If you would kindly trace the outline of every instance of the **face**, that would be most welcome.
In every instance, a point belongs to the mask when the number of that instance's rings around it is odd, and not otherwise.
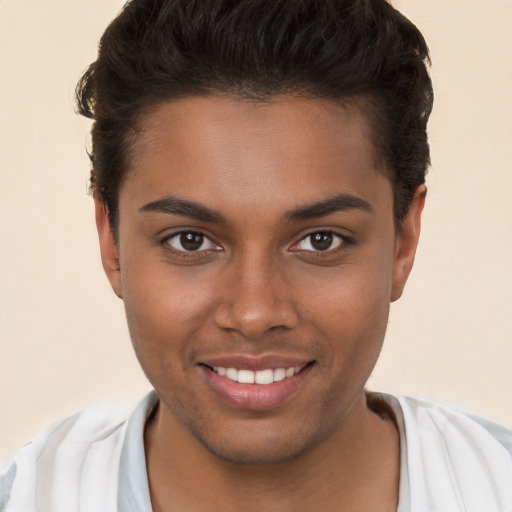
[[[355,106],[344,106],[321,100],[281,98],[265,104],[214,97],[193,97],[158,106],[143,119],[141,132],[135,142],[131,167],[121,187],[119,201],[119,248],[113,244],[104,210],[97,204],[98,225],[104,266],[116,293],[124,300],[132,341],[143,369],[161,398],[160,413],[169,425],[178,423],[207,449],[222,458],[239,463],[272,463],[295,457],[338,433],[351,418],[360,414],[364,386],[376,362],[384,338],[390,301],[399,297],[411,267],[419,231],[422,193],[420,189],[399,232],[394,231],[392,189],[384,171],[375,167],[377,160],[365,118]]]

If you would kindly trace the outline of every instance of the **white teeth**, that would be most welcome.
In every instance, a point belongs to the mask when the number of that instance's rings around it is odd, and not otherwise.
[[[211,368],[220,375],[228,378],[233,381],[246,384],[253,384],[266,385],[283,380],[300,372],[305,367],[303,366],[284,368],[279,368],[274,370],[270,369],[261,370],[255,372],[250,370],[220,367],[215,366]]]
[[[274,380],[274,374],[273,370],[269,369],[268,370],[264,370],[255,372],[255,383],[258,384],[264,384],[262,385],[271,384]]]
[[[248,370],[238,370],[238,372],[237,381],[241,383],[252,384],[255,382],[255,372]]]
[[[274,370],[273,374],[274,372],[273,378],[275,382],[283,380],[286,378],[286,371],[284,368],[280,368],[275,370]]]
[[[238,381],[238,371],[234,368],[227,368],[226,371],[226,377],[234,381]]]

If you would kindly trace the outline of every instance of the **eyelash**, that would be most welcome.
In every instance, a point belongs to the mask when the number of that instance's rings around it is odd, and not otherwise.
[[[354,242],[351,238],[329,229],[323,229],[310,232],[304,236],[289,249],[293,252],[299,252],[313,254],[317,257],[331,256],[344,250],[346,247]],[[209,236],[202,232],[197,230],[184,230],[172,234],[163,239],[161,243],[169,250],[178,255],[187,258],[208,254],[222,250],[222,248],[214,242]],[[334,248],[329,247],[324,250],[318,249],[301,249],[297,247],[309,239],[309,246],[312,247],[312,243],[311,238],[315,235],[332,236],[332,243],[338,243]],[[201,236],[201,246],[196,250],[188,250],[183,247],[182,241],[177,242],[181,244],[182,248],[175,247],[171,242],[174,239],[178,239],[184,235]],[[209,241],[210,247],[205,249],[200,248]]]
[[[198,230],[184,230],[170,235],[164,238],[161,243],[166,249],[184,258],[196,257],[200,255],[210,254],[212,252],[216,252],[222,250],[208,235]],[[186,250],[183,246],[182,241],[177,242],[182,244],[182,249],[174,247],[171,241],[175,239],[179,240],[183,235],[188,235],[199,236],[202,238],[200,247],[196,250]],[[209,243],[210,247],[206,249],[200,249],[205,243]]]
[[[308,243],[311,248],[305,249],[296,249],[297,251],[301,251],[318,254],[331,254],[336,253],[343,249],[346,245],[351,243],[351,238],[331,230],[319,230],[307,234],[300,239],[293,247],[296,247],[308,241]],[[331,244],[335,244],[335,248],[330,246],[325,249],[315,249],[313,246],[313,241],[312,239],[316,235],[332,237]]]

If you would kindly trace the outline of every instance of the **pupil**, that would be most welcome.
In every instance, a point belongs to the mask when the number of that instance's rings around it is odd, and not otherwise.
[[[197,233],[182,233],[180,237],[180,242],[183,248],[188,251],[193,251],[197,250],[202,246],[204,238],[203,234]]]
[[[324,232],[320,232],[315,234],[311,238],[311,244],[315,249],[320,251],[324,251],[330,248],[332,244],[333,240],[333,234]]]

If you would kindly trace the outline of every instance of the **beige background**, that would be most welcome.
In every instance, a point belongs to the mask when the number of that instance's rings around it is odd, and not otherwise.
[[[0,0],[0,170],[1,174],[0,237],[0,463],[13,454],[15,448],[55,417],[104,398],[138,399],[150,388],[131,351],[121,303],[114,296],[101,269],[94,229],[91,199],[86,195],[88,164],[86,153],[88,122],[73,114],[72,97],[75,82],[96,53],[96,44],[105,26],[121,6],[122,0]],[[512,317],[512,31],[512,2],[508,0],[396,0],[395,5],[405,11],[424,32],[432,49],[436,105],[431,127],[433,166],[429,178],[429,193],[421,248],[405,297],[393,306],[387,341],[381,361],[369,382],[372,389],[426,396],[470,410],[512,426],[511,387],[512,334],[510,324]]]

